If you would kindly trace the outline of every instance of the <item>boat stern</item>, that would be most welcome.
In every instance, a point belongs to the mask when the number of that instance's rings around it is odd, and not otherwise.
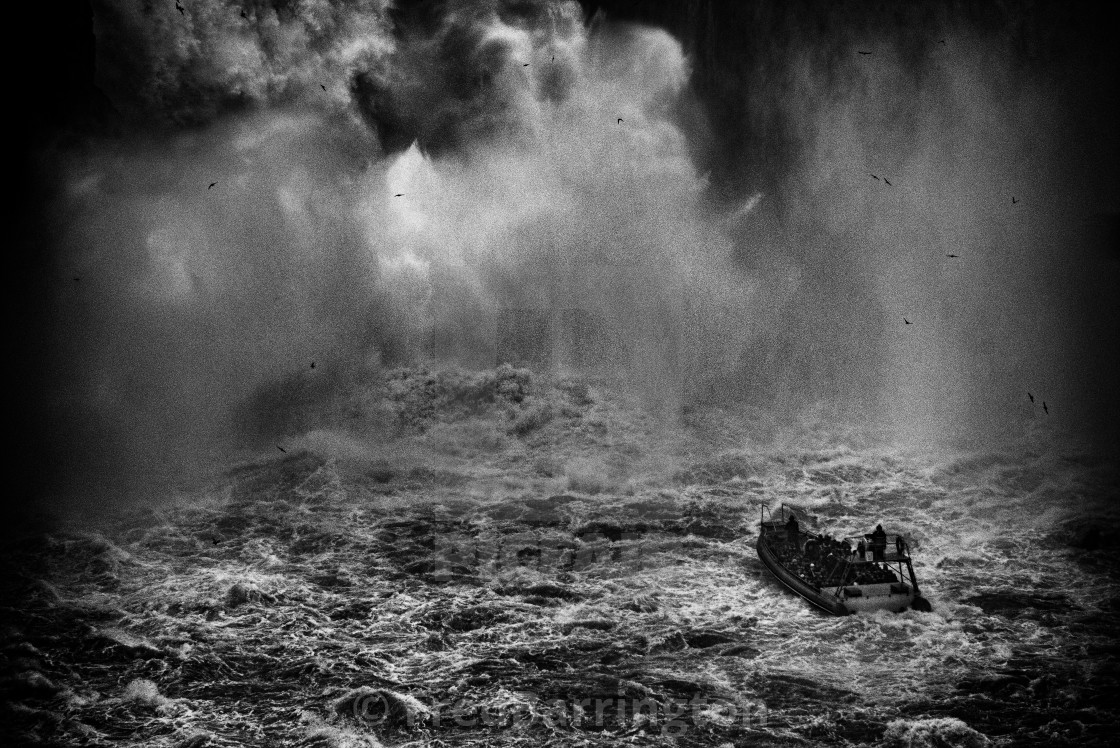
[[[917,598],[910,584],[897,583],[887,583],[852,585],[822,589],[823,594],[835,596],[851,613],[881,611],[900,612],[912,606]]]

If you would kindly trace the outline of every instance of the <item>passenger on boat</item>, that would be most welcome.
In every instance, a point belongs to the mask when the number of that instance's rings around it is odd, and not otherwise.
[[[873,532],[865,536],[870,542],[873,558],[876,562],[885,560],[886,534],[880,523]]]
[[[799,531],[799,525],[796,519],[792,514],[786,524],[787,534],[788,539],[795,547],[798,545]]]
[[[899,581],[897,575],[888,568],[881,567],[878,564],[874,564],[869,567],[864,567],[863,571],[856,576],[856,584],[874,584],[888,582],[894,583]]]
[[[822,585],[833,586],[843,584],[850,567],[846,562],[846,557],[841,557],[834,553],[829,553],[822,565],[825,570],[823,577]]]

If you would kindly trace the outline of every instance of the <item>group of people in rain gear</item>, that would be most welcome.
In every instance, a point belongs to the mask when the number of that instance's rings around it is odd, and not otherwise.
[[[845,562],[849,560],[865,561],[869,548],[874,562],[886,561],[887,535],[880,524],[859,543],[854,551],[848,541],[834,539],[827,535],[804,536],[804,543],[796,517],[791,515],[786,523],[788,547],[777,549],[780,561],[788,568],[817,587],[888,582],[897,582],[898,578],[891,570],[876,563],[869,565],[852,565]],[[900,556],[904,554],[906,544],[899,536],[896,541],[896,550]]]

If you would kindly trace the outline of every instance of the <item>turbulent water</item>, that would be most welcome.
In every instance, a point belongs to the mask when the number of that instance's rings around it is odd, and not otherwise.
[[[26,490],[8,490],[0,613],[0,718],[12,744],[128,746],[375,746],[1112,745],[1117,732],[1120,523],[1117,441],[1117,256],[1107,243],[1117,215],[1116,46],[1108,24],[1054,2],[864,4],[694,1],[384,0],[167,1],[100,0],[66,32],[52,17],[12,26],[58,36],[24,46],[60,58],[62,74],[25,60],[21,101],[16,240],[27,317],[14,322],[23,421],[10,428]],[[774,582],[754,553],[760,515],[793,505],[810,532],[860,536],[878,524],[907,538],[930,612],[826,617]]]
[[[1113,465],[1072,447],[1037,421],[1017,440],[991,451],[906,451],[878,446],[876,435],[811,419],[779,424],[752,408],[693,408],[672,419],[600,383],[542,378],[509,368],[480,374],[397,372],[359,395],[347,429],[313,430],[281,445],[288,453],[250,462],[157,508],[118,512],[96,532],[75,529],[28,537],[8,548],[9,593],[22,604],[4,609],[9,723],[22,739],[45,744],[130,745],[573,745],[1109,745],[1117,729],[1117,651],[1112,620],[1120,603]],[[786,591],[764,570],[753,549],[761,511],[798,507],[809,530],[861,535],[877,523],[910,539],[918,580],[934,611],[828,617]],[[393,422],[393,437],[370,438],[368,414]]]

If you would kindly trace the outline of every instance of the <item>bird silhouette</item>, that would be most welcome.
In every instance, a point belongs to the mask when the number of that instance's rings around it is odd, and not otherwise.
[[[858,54],[863,55],[868,55],[873,54],[869,51],[858,51]]]
[[[218,183],[216,182],[212,182],[214,183],[210,183],[208,187],[208,191],[210,189]]]
[[[241,13],[241,17],[247,19],[248,17],[244,10],[242,10]]]
[[[871,174],[870,175],[870,176],[878,181],[880,179],[877,175]]]
[[[522,67],[529,66],[529,63],[523,63]]]
[[[183,15],[185,16],[185,12],[183,6],[176,2],[175,6],[178,11]]]
[[[78,282],[80,281],[80,277],[75,277],[72,279],[76,282]]]
[[[942,40],[939,40],[939,44],[946,44],[946,42],[943,38]]]
[[[278,450],[282,451],[281,452],[286,454],[286,450],[282,447],[278,445],[276,445]]]
[[[884,177],[883,180],[888,186],[892,186],[889,180]]]
[[[399,197],[404,195],[404,193],[397,193],[393,196],[395,197]]]
[[[326,91],[326,89],[325,85],[321,84],[320,83],[322,90]]]
[[[1032,393],[1028,391],[1027,393],[1030,400],[1033,404],[1035,401],[1035,399]]]
[[[310,364],[310,368],[313,369],[315,368],[315,363],[313,360]]]
[[[618,118],[616,124],[621,123],[624,121],[622,118]]]
[[[958,258],[959,256],[960,255],[952,254],[947,254],[946,257],[951,258]]]
[[[910,325],[912,324],[908,319],[904,318],[904,322],[906,325]]]
[[[1013,204],[1017,204],[1018,200],[1013,196],[1012,198],[1012,202]]]
[[[1043,401],[1043,408],[1045,413],[1048,414],[1048,407],[1045,401]]]

